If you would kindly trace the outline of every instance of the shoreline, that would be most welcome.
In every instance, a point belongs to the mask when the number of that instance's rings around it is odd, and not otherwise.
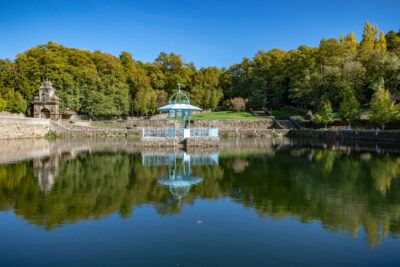
[[[220,138],[247,138],[262,137],[266,138],[285,137],[296,138],[317,139],[329,141],[335,140],[346,141],[363,141],[383,143],[400,144],[400,130],[384,130],[362,129],[354,129],[350,130],[344,129],[281,129],[275,128],[272,119],[264,119],[262,120],[197,120],[192,127],[215,127],[219,128]],[[0,117],[0,140],[32,139],[37,138],[71,137],[78,138],[96,137],[103,138],[140,138],[143,127],[163,127],[159,120],[154,120],[151,125],[147,120],[145,125],[137,124],[119,128],[84,126],[77,123],[69,123],[66,121],[55,121],[48,119],[44,119],[21,117]]]

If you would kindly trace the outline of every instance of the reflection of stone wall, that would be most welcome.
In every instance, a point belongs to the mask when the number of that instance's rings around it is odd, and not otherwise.
[[[204,147],[202,148],[211,147],[218,147],[219,145],[219,138],[212,137],[206,138],[202,137],[202,138],[191,137],[193,138],[189,138],[185,139],[185,146],[188,147]]]
[[[294,130],[290,131],[289,136],[294,137],[317,138],[321,138],[329,140],[359,140],[368,141],[391,142],[400,142],[400,130],[387,130],[383,131],[367,130],[354,130],[350,131],[344,130],[340,131],[336,130],[326,130],[304,129]]]
[[[120,151],[122,150],[131,153],[135,153],[139,152],[141,147],[139,142],[135,140],[119,139],[74,138],[61,138],[56,140],[38,139],[26,139],[4,140],[0,140],[0,164],[9,163],[33,159],[39,159],[51,157],[58,155],[63,155],[63,158],[67,157],[74,158],[79,153],[83,151]]]

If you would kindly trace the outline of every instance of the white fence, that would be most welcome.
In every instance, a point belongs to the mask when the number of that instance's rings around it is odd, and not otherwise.
[[[181,138],[192,137],[218,137],[219,133],[218,128],[194,128],[186,129],[182,128],[174,130],[174,128],[143,128],[142,131],[142,137],[145,138],[172,138],[177,137]]]

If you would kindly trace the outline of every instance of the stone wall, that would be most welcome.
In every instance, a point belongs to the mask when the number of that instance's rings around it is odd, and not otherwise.
[[[127,127],[130,128],[134,128],[153,127],[163,127],[167,125],[167,119],[163,117],[154,117],[149,118],[139,117],[129,117],[127,120]]]
[[[113,137],[136,136],[140,136],[143,127],[164,127],[168,122],[160,116],[156,119],[132,118],[128,119],[126,128],[97,128],[86,125],[86,126],[78,124],[62,123],[46,119],[15,117],[0,117],[0,139],[11,139],[28,138],[45,137],[51,130],[61,136],[84,137]],[[269,119],[264,119],[260,120],[194,120],[191,127],[207,128],[212,127],[218,127],[221,136],[228,137],[272,137],[285,135],[286,131],[272,129],[273,121]]]
[[[191,120],[191,127],[208,128],[212,127],[216,127],[222,130],[230,130],[243,129],[247,130],[260,129],[265,129],[272,128],[274,123],[272,119],[241,120],[237,120],[231,119],[233,120]],[[163,117],[159,117],[150,119],[142,118],[128,118],[127,123],[127,128],[157,127],[165,127],[167,124],[167,119]],[[176,123],[180,123],[179,118]]]
[[[238,129],[225,129],[219,130],[219,133],[220,137],[230,137],[228,138],[235,137],[266,137],[270,138],[275,137],[281,137],[286,136],[286,134],[291,130],[287,129],[242,129],[236,128]]]
[[[43,137],[52,130],[52,126],[50,120],[46,119],[27,118],[15,117],[0,117],[0,139],[6,139],[29,138],[34,138]]]
[[[252,130],[265,129],[272,128],[273,124],[274,124],[273,120],[269,119],[258,119],[254,120],[194,120],[191,125],[191,127],[197,127],[202,128],[215,127],[220,129],[221,130]]]
[[[344,130],[308,129],[300,129],[296,130],[291,130],[287,135],[291,137],[310,138],[321,138],[329,140],[355,140],[368,141],[387,142],[391,142],[400,143],[400,130],[387,130],[383,131],[377,130]]]

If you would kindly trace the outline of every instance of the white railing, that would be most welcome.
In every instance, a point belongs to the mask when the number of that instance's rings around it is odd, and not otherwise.
[[[194,137],[218,137],[219,132],[217,128],[194,128],[186,129],[182,128],[174,130],[174,128],[143,128],[142,131],[142,137],[145,138],[170,138],[177,137],[181,138]]]

